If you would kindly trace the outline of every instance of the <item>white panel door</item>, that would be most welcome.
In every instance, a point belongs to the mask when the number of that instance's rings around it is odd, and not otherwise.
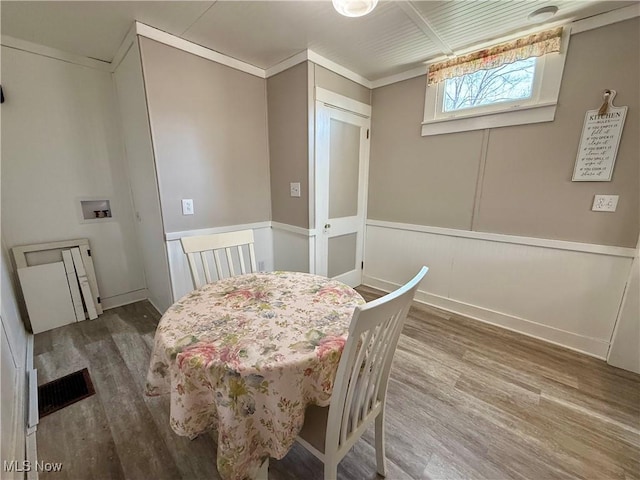
[[[316,105],[316,229],[318,233],[316,248],[316,273],[337,279],[351,286],[361,285],[362,269],[368,168],[370,119],[361,115],[330,106],[319,100]]]

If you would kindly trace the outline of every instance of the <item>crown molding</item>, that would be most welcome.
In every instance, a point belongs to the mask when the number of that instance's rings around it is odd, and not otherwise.
[[[304,50],[266,69],[265,74],[266,78],[273,76],[308,60],[308,50]]]
[[[113,72],[120,63],[133,43],[136,35],[142,36],[261,78],[268,78],[305,61],[310,61],[370,89],[374,89],[423,75],[427,72],[426,63],[408,70],[372,81],[361,75],[309,49],[304,50],[265,70],[147,25],[136,21],[128,32],[111,62],[107,62],[78,55],[5,35],[1,35],[1,44],[6,47],[28,52],[78,65],[105,71]],[[640,3],[629,6],[584,19],[563,24],[570,26],[572,35],[613,24],[640,16]],[[444,59],[440,57],[430,60],[430,63]],[[508,40],[512,36],[501,39],[498,43]],[[482,48],[484,44],[473,47],[473,49]],[[553,24],[547,24],[544,28],[550,28]],[[556,22],[556,26],[562,25],[562,22]],[[521,32],[516,36],[522,36]],[[495,40],[490,44],[496,44]],[[457,54],[463,54],[462,50]]]
[[[415,68],[400,73],[385,77],[379,79],[372,82],[372,89],[378,88],[384,86],[399,82],[413,78],[425,75],[427,74],[427,65],[422,65]]]
[[[220,53],[184,39],[147,25],[136,21],[135,24],[136,33],[139,35],[179,49],[195,55],[255,76],[266,79],[265,70],[255,66]]]
[[[364,77],[318,54],[312,50],[307,50],[307,57],[309,61],[328,69],[344,77],[370,89],[372,88],[371,81]]]
[[[318,54],[312,50],[307,49],[269,68],[265,72],[267,78],[275,75],[305,61],[310,61],[346,78],[370,89],[372,88],[372,82],[366,78]]]
[[[77,55],[53,48],[5,35],[2,35],[0,43],[6,47],[31,53],[73,64],[109,72],[111,71],[111,63],[86,57],[81,55]]]
[[[575,34],[613,24],[640,16],[640,3],[632,5],[584,19],[573,22],[571,34]]]
[[[134,43],[136,39],[136,22],[134,22],[126,34],[111,63],[111,71],[114,72],[118,67],[128,52],[131,47]]]
[[[560,26],[564,26],[571,29],[570,31],[571,35],[602,27],[630,19],[640,16],[640,3],[632,5],[584,19],[575,21],[567,20],[550,23],[503,37],[499,39],[481,43],[469,48],[462,49],[456,52],[457,55],[462,55],[473,51],[492,46],[532,33],[542,30]],[[388,85],[426,74],[427,70],[427,63],[432,63],[444,60],[448,57],[443,55],[438,57],[431,59],[422,66],[396,74],[384,77],[371,82],[373,89]]]

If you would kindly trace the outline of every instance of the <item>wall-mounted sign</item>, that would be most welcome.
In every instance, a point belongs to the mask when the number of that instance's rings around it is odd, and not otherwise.
[[[616,90],[606,90],[604,96],[604,103],[600,109],[587,111],[585,118],[575,166],[572,181],[611,181],[618,149],[628,107],[613,107],[612,102],[616,94]]]

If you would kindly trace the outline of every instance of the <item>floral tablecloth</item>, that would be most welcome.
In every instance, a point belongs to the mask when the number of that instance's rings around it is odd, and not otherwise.
[[[309,274],[289,272],[274,272],[237,276],[208,285],[185,296],[166,311],[158,326],[147,379],[147,395],[171,394],[171,425],[176,434],[193,437],[211,428],[217,428],[218,437],[217,467],[225,479],[241,479],[251,474],[266,457],[282,458],[291,447],[303,423],[305,407],[309,404],[328,405],[337,368],[355,306],[365,302],[355,290],[339,282]]]

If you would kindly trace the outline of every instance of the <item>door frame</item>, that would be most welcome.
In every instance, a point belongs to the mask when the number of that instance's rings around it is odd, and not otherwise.
[[[323,151],[324,146],[318,140],[320,135],[324,133],[318,121],[320,106],[336,109],[362,118],[368,122],[366,127],[369,133],[366,140],[362,145],[361,157],[362,181],[362,191],[359,196],[362,202],[362,217],[361,222],[362,234],[356,249],[361,252],[361,261],[364,262],[368,194],[369,162],[370,154],[371,106],[353,99],[319,87],[315,87],[314,118],[314,154],[313,183],[314,189],[313,204],[314,222],[313,232],[315,233],[314,238],[310,238],[310,260],[314,260],[312,265],[310,261],[310,271],[317,273],[320,265],[325,259],[328,252],[321,237],[323,233],[323,220],[320,216],[318,206],[321,200],[327,201],[321,197],[325,192],[318,184],[318,180],[323,178],[320,170],[318,158],[322,155],[329,155]]]

